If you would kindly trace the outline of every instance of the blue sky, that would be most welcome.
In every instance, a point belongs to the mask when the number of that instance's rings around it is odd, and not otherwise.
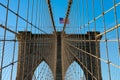
[[[87,23],[87,14],[85,10],[84,11],[84,21],[83,23],[81,15],[82,9],[80,8],[76,8],[77,5],[74,4],[81,4],[77,6],[81,7],[83,5],[81,2],[82,0],[80,0],[80,2],[81,3],[77,3],[78,0],[72,0],[74,1],[70,15],[68,19],[69,19],[70,22],[71,23],[66,26],[66,32],[75,33],[79,33],[79,27],[80,27]],[[52,9],[55,23],[57,31],[62,30],[63,26],[64,25],[59,23],[59,18],[61,17],[65,18],[67,9],[68,3],[69,0],[51,0]],[[108,51],[110,59],[110,61],[118,65],[120,65],[119,60],[120,62],[120,59],[118,49],[118,43],[116,42],[108,42]],[[105,28],[109,29],[116,25],[115,24],[114,9],[113,9],[105,15],[105,23],[107,27]],[[54,30],[51,28],[52,24],[50,23],[49,22],[49,17],[45,16],[45,18],[42,17],[42,16],[47,15],[49,14],[43,14],[41,13],[42,21],[41,22],[41,29],[42,29],[47,32],[48,31],[52,32]],[[11,56],[13,51],[13,47],[10,48],[10,46],[13,46],[13,42],[9,43],[6,42],[6,46],[5,51],[6,49],[5,55],[5,59],[4,64],[5,65],[11,62]],[[12,13],[9,10],[8,13],[8,21],[7,26],[14,31],[15,31],[16,20],[16,16]],[[19,14],[26,19],[27,17],[27,4],[28,0],[24,0],[20,0],[20,9]],[[120,69],[118,69],[112,66],[110,66],[112,78],[112,80],[119,80],[120,76],[119,78]],[[102,70],[102,74],[103,80],[108,80],[108,73],[107,64],[103,62],[101,62]],[[1,24],[5,25],[6,11],[6,9],[0,5],[0,24]],[[100,0],[94,0],[95,4],[95,17],[99,16],[102,12],[101,6],[100,4]],[[102,18],[98,18],[100,19],[96,20],[96,31],[104,32],[104,27],[102,22]],[[105,42],[101,42],[100,45],[101,58],[107,59],[106,56],[106,51]],[[104,12],[112,7],[113,7],[113,0],[103,0],[104,4]],[[26,26],[26,22],[19,18],[18,21],[18,27],[19,27],[17,31],[24,31]],[[35,15],[36,13],[36,9],[34,6],[34,13],[33,20],[31,20],[31,16],[32,6],[30,6],[29,13],[28,21],[32,21],[34,25],[38,24],[38,21],[35,21],[36,17]],[[10,0],[10,3],[9,8],[13,10],[15,12],[17,12],[18,0]],[[113,30],[107,34],[107,38],[108,40],[112,40],[117,39],[116,32],[116,30]],[[89,21],[92,20],[93,20],[92,5],[92,1],[90,0],[88,0],[88,5],[89,5],[88,9],[89,13]],[[120,24],[120,5],[116,7],[118,23]],[[7,39],[14,39],[15,35],[7,31],[6,38]],[[0,38],[2,41],[4,34],[4,29],[0,27]],[[91,23],[89,26],[91,31],[95,30],[94,29],[94,23]],[[17,60],[17,57],[18,43],[16,43],[16,47],[15,54],[16,52],[15,60]],[[4,4],[6,7],[7,3],[7,0],[0,0],[0,3]],[[2,46],[2,42],[0,42],[0,62],[1,60]],[[4,70],[4,73],[10,73],[10,68],[12,67],[8,67],[8,68]],[[85,34],[88,30],[88,25],[85,29],[85,32],[84,29],[80,31]],[[40,3],[42,7],[47,11],[47,6],[43,5]],[[2,76],[7,76],[2,80],[7,80],[7,78],[11,75],[4,75]],[[32,32],[34,33],[38,33],[40,32],[35,32],[35,28],[33,28]],[[116,0],[115,4],[116,3],[117,5],[120,1],[120,0]],[[43,0],[39,0],[39,2],[46,2]],[[30,26],[28,23],[28,30],[30,30]],[[32,0],[29,0],[30,1],[30,5],[32,5]],[[86,5],[86,0],[83,0],[84,5],[85,3]],[[105,37],[103,36],[102,40],[105,40]],[[37,0],[35,0],[35,4],[37,4]],[[39,8],[42,13],[42,8]],[[47,20],[46,23],[45,23],[44,19]],[[16,64],[13,66],[15,67],[18,65]],[[118,29],[119,31],[119,35],[120,33],[120,29]],[[15,75],[13,79],[13,80],[15,79]],[[11,52],[11,54],[7,53],[10,52]],[[74,63],[75,64],[78,66],[78,64]],[[6,50],[7,48],[9,50]],[[16,74],[15,71],[14,74]],[[42,33],[41,31],[40,33]],[[84,6],[85,8],[85,5]],[[74,17],[75,16],[77,17]],[[48,20],[47,19],[48,17]],[[48,24],[47,22],[48,21]],[[16,69],[15,70],[16,72]]]

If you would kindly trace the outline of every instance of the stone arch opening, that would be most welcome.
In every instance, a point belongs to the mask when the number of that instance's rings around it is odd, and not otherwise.
[[[67,71],[65,73],[64,80],[86,80],[85,74],[84,71],[79,63],[75,61],[73,61],[67,69]]]
[[[46,61],[44,60],[42,60],[39,65],[38,65],[34,71],[32,78],[32,80],[54,80],[53,72],[52,71],[50,67]]]

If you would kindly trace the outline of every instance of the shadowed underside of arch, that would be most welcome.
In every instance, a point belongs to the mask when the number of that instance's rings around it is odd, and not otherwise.
[[[89,56],[91,55],[96,55],[99,57],[100,57],[99,50],[99,42],[97,43],[98,47],[96,47],[96,43],[94,42],[84,42],[79,43],[79,45],[77,47],[83,50],[80,50],[75,50],[75,46],[74,48],[72,45],[76,46],[77,45],[73,42],[69,43],[67,43],[64,36],[67,35],[64,33],[63,35],[61,32],[57,32],[57,36],[55,36],[53,32],[53,34],[44,35],[46,34],[33,34],[30,32],[19,32],[19,34],[17,37],[19,41],[19,53],[18,57],[19,59],[24,58],[18,62],[17,80],[32,80],[32,76],[33,76],[35,70],[38,66],[43,60],[48,64],[52,71],[53,72],[54,80],[64,80],[65,74],[65,73],[70,65],[72,63],[75,61],[80,65],[85,74],[86,78],[86,80],[93,80],[98,79],[96,80],[101,80],[101,72],[100,61],[99,61],[94,57]],[[95,40],[95,35],[100,33],[96,32],[89,32],[86,34],[69,34],[69,37],[72,39],[77,39],[79,38],[77,37],[78,35],[80,40],[86,39],[87,41],[89,37],[91,40]],[[89,53],[90,53],[89,55],[85,54],[85,51]],[[80,45],[85,44],[87,45],[81,46]],[[96,53],[96,48],[98,51],[98,53]],[[90,47],[91,45],[91,49]]]

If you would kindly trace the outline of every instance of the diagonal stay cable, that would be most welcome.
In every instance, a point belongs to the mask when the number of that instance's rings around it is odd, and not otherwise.
[[[72,0],[69,0],[68,9],[66,15],[65,21],[62,32],[64,32],[64,30],[65,30],[68,17],[69,16],[72,3]]]
[[[96,78],[87,68],[76,56],[72,50],[68,48],[69,53],[82,65],[92,77],[96,80],[98,80]],[[68,46],[70,45],[66,46],[67,49]]]
[[[103,17],[103,14],[104,13],[104,15],[108,13],[109,12],[115,8],[113,7],[116,7],[120,5],[120,2],[119,2],[107,10],[105,11],[104,12],[93,19],[94,20],[89,20],[85,25],[80,27],[79,30],[83,30],[82,29],[87,27],[87,26],[91,24],[95,21],[96,21],[102,17]],[[117,29],[117,27],[113,27],[113,31],[115,29]],[[69,35],[64,36],[67,37],[71,35]],[[119,26],[119,25],[120,24],[116,25]],[[76,31],[75,29],[74,33]]]
[[[79,39],[69,39],[69,38],[65,38],[65,40],[69,41],[69,42],[76,42],[76,43],[80,43],[80,42],[105,42],[105,40],[98,40],[96,41],[96,40],[79,40]],[[107,40],[108,42],[117,42],[118,41],[117,39],[111,39],[111,40]],[[119,40],[120,40],[120,39]]]
[[[13,62],[9,63],[9,64],[4,66],[1,68],[0,69],[1,70],[6,68],[20,61],[25,61],[23,60],[29,57],[34,55],[31,55],[33,54],[26,56],[24,56],[21,58]],[[42,54],[41,57],[43,57]],[[34,53],[34,52],[33,51],[33,53]]]
[[[99,57],[92,54],[81,49],[77,47],[76,47],[73,45],[67,42],[65,42],[65,43],[74,48],[80,51],[82,51],[82,52],[87,54],[93,57],[106,63],[108,63],[117,68],[120,68],[120,66],[113,63],[109,61],[109,62],[106,60],[102,58],[99,58]]]
[[[28,21],[24,18],[9,8],[4,5],[0,2],[0,5],[7,9],[11,12],[16,15],[24,21],[26,22],[35,28],[42,32],[46,34],[48,34],[48,33],[34,25],[34,24]],[[6,30],[7,30],[7,29],[6,28]]]
[[[114,29],[118,29],[120,26],[120,24],[117,25],[101,33],[97,35],[96,34],[96,38],[100,37],[100,36],[104,35],[109,32],[113,31]]]
[[[17,35],[18,33],[12,30],[7,27],[2,25],[1,23],[0,26],[1,27],[7,30],[12,33]]]
[[[48,4],[48,6],[51,18],[53,27],[55,33],[56,35],[56,30],[55,26],[54,19],[51,6],[50,0],[47,0]]]

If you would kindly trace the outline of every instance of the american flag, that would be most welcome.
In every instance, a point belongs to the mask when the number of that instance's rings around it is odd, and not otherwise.
[[[61,24],[65,23],[65,19],[63,18],[59,18],[59,23]],[[69,24],[69,21],[68,18],[66,23]]]

